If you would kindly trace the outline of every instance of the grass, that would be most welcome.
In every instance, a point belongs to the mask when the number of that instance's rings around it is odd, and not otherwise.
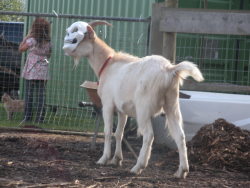
[[[45,120],[46,123],[40,124],[42,123],[36,123],[32,121],[32,122],[28,124],[34,125],[42,128],[56,130],[71,131],[92,132],[95,130],[95,126],[96,116],[93,116],[91,111],[89,111],[82,109],[59,109],[56,113],[51,111],[47,108]],[[0,103],[0,127],[18,127],[22,121],[23,119],[23,113],[21,112],[14,113],[13,119],[11,120],[7,120],[7,114],[4,108],[2,103]],[[100,128],[99,126],[99,131],[103,131],[103,125],[101,124]]]

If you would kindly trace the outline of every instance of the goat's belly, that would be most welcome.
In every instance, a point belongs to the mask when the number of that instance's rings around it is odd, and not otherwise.
[[[119,112],[120,110],[121,112],[126,114],[131,117],[135,117],[136,116],[136,112],[134,103],[132,101],[128,101],[128,102],[121,103],[118,108]]]

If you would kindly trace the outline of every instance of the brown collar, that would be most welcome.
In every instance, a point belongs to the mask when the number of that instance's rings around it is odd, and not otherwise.
[[[110,61],[110,60],[112,57],[113,56],[109,56],[103,64],[98,74],[99,78],[100,78],[102,73]]]

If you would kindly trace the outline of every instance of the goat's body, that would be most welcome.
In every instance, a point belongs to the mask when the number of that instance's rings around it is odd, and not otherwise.
[[[121,165],[123,158],[121,144],[125,124],[127,120],[127,116],[136,117],[138,125],[138,133],[143,136],[143,144],[136,164],[131,170],[131,172],[138,174],[147,166],[151,153],[151,149],[154,137],[151,120],[158,112],[162,110],[166,113],[167,119],[166,123],[172,136],[176,143],[179,151],[179,156],[180,162],[179,167],[175,175],[179,177],[185,178],[189,170],[184,132],[182,126],[182,118],[179,105],[179,86],[187,76],[191,76],[198,81],[202,81],[203,77],[199,70],[193,63],[185,61],[173,66],[168,60],[161,56],[156,55],[139,58],[128,54],[115,52],[112,48],[107,45],[100,39],[96,35],[91,27],[87,26],[88,35],[77,47],[71,54],[77,60],[82,56],[87,57],[91,66],[96,74],[100,76],[98,93],[102,101],[103,108],[104,130],[105,138],[104,149],[102,157],[98,160],[97,164],[110,164]],[[115,153],[111,161],[111,138],[113,127],[113,115],[116,110],[118,117],[118,125],[115,133],[116,143]],[[105,68],[101,75],[98,74],[103,67],[103,62],[105,62],[112,56],[111,62]],[[75,65],[79,62],[75,60]],[[75,28],[71,28],[73,32]]]
[[[107,98],[111,98],[116,110],[127,115],[132,117],[136,117],[136,104],[140,106],[143,105],[137,102],[141,99],[142,94],[144,95],[143,104],[145,100],[150,106],[145,110],[149,110],[144,114],[154,114],[158,112],[161,108],[165,100],[164,96],[165,96],[167,89],[172,81],[172,77],[165,73],[168,66],[170,70],[172,66],[169,61],[159,56],[149,56],[147,57],[138,59],[137,61],[129,63],[119,62],[112,64],[105,74],[109,76],[102,80],[103,85],[104,86],[100,87],[99,94],[103,101],[107,101]],[[110,91],[106,94],[105,91]]]

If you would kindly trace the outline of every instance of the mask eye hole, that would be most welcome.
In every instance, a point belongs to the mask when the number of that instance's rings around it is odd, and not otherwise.
[[[73,32],[73,33],[78,31],[78,30],[77,26],[76,28],[74,28],[72,32]]]

